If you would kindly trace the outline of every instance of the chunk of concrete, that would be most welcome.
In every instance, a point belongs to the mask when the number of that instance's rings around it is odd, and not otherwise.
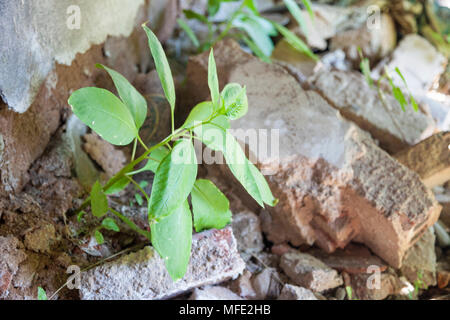
[[[227,288],[219,286],[210,286],[203,288],[196,288],[188,300],[244,300],[240,297]]]
[[[352,240],[362,242],[392,266],[400,267],[405,251],[414,244],[427,228],[435,223],[441,209],[430,190],[423,185],[418,175],[402,165],[377,146],[368,134],[344,119],[316,92],[303,90],[295,79],[280,66],[265,63],[242,51],[236,42],[228,40],[218,44],[214,50],[221,88],[228,82],[237,82],[246,86],[250,107],[246,116],[231,123],[233,129],[264,129],[273,134],[274,144],[269,155],[264,148],[258,150],[258,143],[248,144],[250,154],[255,156],[262,171],[266,173],[269,184],[279,203],[274,207],[262,212],[262,227],[269,240],[276,244],[287,242],[295,245],[315,243],[328,252],[344,247]],[[189,59],[187,90],[191,107],[209,97],[207,78],[208,54],[203,54]],[[246,194],[236,183],[236,189],[244,200]],[[238,139],[245,141],[245,137],[239,135]]]
[[[252,284],[254,289],[256,293],[256,298],[259,300],[270,299],[274,299],[278,297],[280,293],[282,285],[279,274],[275,268],[265,268],[264,270],[256,275],[252,279]]]
[[[256,298],[257,295],[255,291],[251,282],[251,280],[252,274],[247,270],[245,270],[243,274],[236,279],[231,282],[230,285],[230,289],[241,297],[247,299],[252,299]]]
[[[432,136],[418,144],[399,153],[395,154],[395,158],[401,163],[412,170],[419,174],[420,177],[426,186],[430,188],[444,184],[446,181],[450,180],[450,131],[445,132],[441,132]]]
[[[387,265],[379,258],[371,253],[365,246],[351,243],[352,244],[347,245],[345,249],[338,249],[331,254],[319,249],[314,249],[307,252],[320,260],[330,267],[341,272],[352,274],[368,273],[371,268],[376,267],[382,272],[386,271]]]
[[[339,71],[337,70],[317,73],[310,81],[314,89],[318,91],[322,96],[346,118],[354,122],[363,129],[371,133],[372,137],[378,140],[381,147],[391,153],[397,152],[411,145],[413,145],[430,136],[435,131],[435,124],[432,118],[420,112],[415,112],[410,106],[403,111],[398,101],[389,93],[385,93],[385,100],[381,99],[376,87],[371,88],[364,77],[361,73]]]
[[[232,224],[233,232],[236,238],[239,252],[243,255],[244,260],[248,260],[254,254],[262,251],[264,247],[260,222],[259,218],[255,213],[248,211],[233,214]]]
[[[379,279],[375,279],[376,274],[355,274],[350,276],[346,282],[346,286],[350,286],[352,289],[352,299],[367,300],[382,300],[387,298],[388,296],[396,294],[398,290],[399,282],[396,276],[390,273],[384,273],[379,274]]]
[[[332,269],[316,258],[311,255],[298,252],[288,252],[282,256],[280,266],[286,275],[296,284],[316,292],[322,292],[339,286],[343,284],[342,277],[338,274],[336,270]]]
[[[25,112],[33,102],[42,84],[53,68],[55,61],[61,64],[70,65],[77,53],[84,53],[94,44],[102,43],[110,35],[117,36],[122,35],[127,36],[132,32],[138,10],[144,2],[143,0],[110,0],[94,1],[84,0],[75,2],[68,0],[44,0],[38,2],[2,2],[0,16],[0,42],[4,44],[3,49],[0,53],[0,67],[2,74],[0,81],[0,94],[4,101],[16,112]]]
[[[14,276],[18,272],[19,266],[26,258],[27,256],[23,249],[21,248],[21,244],[19,240],[11,235],[7,237],[0,237],[0,299],[3,299],[7,297],[9,293],[9,289]]]
[[[288,284],[285,284],[278,298],[278,300],[318,300],[317,298],[312,291],[305,288],[300,287]]]
[[[408,250],[404,258],[402,267],[401,267],[400,271],[412,284],[419,282],[425,287],[436,285],[436,265],[435,242],[435,235],[433,229],[430,227],[415,245]]]
[[[92,159],[96,161],[98,165],[99,164],[106,174],[107,178],[110,178],[120,171],[124,167],[126,163],[127,159],[123,151],[117,149],[111,144],[101,138],[98,134],[94,133],[90,133],[83,136],[85,140],[84,148],[85,152],[90,155]]]
[[[175,296],[198,287],[216,284],[238,276],[243,272],[245,265],[237,251],[236,241],[230,227],[220,230],[212,230],[194,235],[189,266],[184,278],[176,282],[171,279],[166,269],[164,261],[152,247],[146,247],[138,252],[132,253],[115,261],[106,263],[89,271],[82,273],[81,279],[80,298],[86,300],[134,300],[163,299]]]
[[[427,91],[438,81],[440,76],[445,70],[447,62],[446,58],[429,42],[424,38],[416,34],[410,34],[403,38],[397,47],[393,52],[391,57],[387,58],[383,61],[373,70],[372,75],[377,80],[384,71],[384,67],[388,68],[395,84],[401,88],[405,88],[403,81],[399,75],[394,72],[395,68],[399,68],[407,83],[408,87],[414,95],[418,95]]]
[[[394,21],[390,15],[386,14],[381,14],[378,25],[375,27],[367,23],[363,24],[361,27],[339,32],[331,39],[330,46],[330,50],[332,51],[340,49],[344,51],[348,60],[352,61],[356,65],[360,62],[360,58],[358,48],[362,50],[363,55],[368,58],[373,62],[377,62],[386,56],[394,50],[397,42],[397,34]]]

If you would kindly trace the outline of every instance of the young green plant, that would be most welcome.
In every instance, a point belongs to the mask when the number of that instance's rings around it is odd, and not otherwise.
[[[390,86],[395,99],[398,101],[403,111],[406,111],[406,107],[408,104],[407,100],[404,95],[402,89],[395,85],[395,84],[389,70],[385,66],[384,72],[377,82],[377,88],[380,99],[385,103],[385,96],[381,86],[381,82],[385,79],[387,79]],[[373,87],[374,81],[371,75],[370,62],[368,58],[364,57],[361,48],[358,47],[358,52],[361,60],[360,65],[360,69],[370,87]],[[414,111],[418,111],[418,105],[411,92],[407,84],[406,80],[401,72],[396,66],[395,71],[402,81],[405,87],[409,94],[409,99]]]
[[[201,44],[194,32],[184,20],[178,19],[179,26],[184,30],[199,52],[207,51],[220,41],[226,37],[231,37],[246,44],[255,55],[265,62],[271,62],[270,57],[274,48],[272,38],[280,34],[290,43],[293,48],[305,54],[316,61],[317,57],[300,38],[286,28],[275,22],[261,16],[253,0],[243,0],[240,5],[227,21],[217,24],[211,21],[219,10],[222,2],[234,2],[242,0],[212,0],[208,2],[208,18],[191,10],[184,10],[185,18],[189,20],[194,19],[208,26],[209,33],[205,42]],[[307,32],[305,23],[302,12],[297,3],[293,0],[283,0],[286,6],[305,33]],[[313,19],[314,16],[309,0],[302,0],[303,4]],[[236,32],[231,33],[232,29]]]
[[[197,178],[197,162],[192,139],[198,139],[211,149],[222,152],[232,173],[254,199],[262,206],[266,205],[273,206],[277,203],[264,177],[246,157],[239,144],[229,132],[230,121],[243,117],[249,108],[245,88],[235,83],[228,84],[220,93],[216,67],[212,49],[209,60],[208,82],[212,101],[201,102],[193,108],[183,125],[179,129],[174,129],[174,113],[176,101],[175,88],[170,68],[162,46],[155,35],[147,26],[143,25],[149,41],[149,45],[164,92],[171,109],[171,135],[149,148],[139,136],[139,130],[146,118],[147,106],[145,99],[124,77],[112,69],[99,65],[109,73],[117,89],[119,97],[106,90],[98,88],[83,88],[74,92],[69,99],[69,104],[77,117],[105,140],[114,145],[121,146],[139,142],[144,148],[144,153],[129,163],[103,186],[98,181],[93,185],[91,193],[76,213],[83,212],[89,205],[93,215],[102,220],[100,227],[95,230],[95,236],[99,243],[104,241],[101,229],[119,231],[117,224],[108,214],[112,215],[152,242],[153,247],[165,261],[168,272],[174,281],[182,278],[186,272],[191,252],[192,230],[200,231],[213,228],[221,229],[231,221],[231,215],[228,199],[211,181]],[[120,192],[131,183],[143,194],[136,198],[139,205],[147,202],[149,230],[141,229],[130,220],[109,206],[107,196]],[[151,194],[147,195],[144,190],[145,186],[135,181],[132,176],[144,171],[151,171],[155,173]],[[139,169],[135,168],[142,163],[143,167]],[[191,198],[192,209],[187,198]]]

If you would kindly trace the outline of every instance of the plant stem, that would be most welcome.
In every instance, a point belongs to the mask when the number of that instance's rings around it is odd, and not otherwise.
[[[110,211],[125,223],[131,228],[131,229],[147,238],[150,242],[151,241],[150,232],[142,229],[138,227],[135,223],[130,220],[115,210],[114,209],[110,209]]]
[[[229,20],[227,23],[225,28],[221,33],[211,45],[211,47],[213,47],[220,41],[227,36],[228,32],[230,31],[233,26],[233,23],[236,18],[242,11],[245,6],[245,0],[240,6],[237,11],[235,11],[233,15]]]
[[[134,184],[145,197],[148,203],[149,200],[149,196],[148,195],[143,189],[134,179],[127,175],[125,175],[130,182]]]
[[[135,157],[137,145],[137,139],[134,139],[133,149],[132,154],[131,160],[133,161]]]

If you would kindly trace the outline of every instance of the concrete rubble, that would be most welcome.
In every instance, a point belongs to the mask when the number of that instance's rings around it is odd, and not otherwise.
[[[279,296],[282,287],[282,283],[280,278],[280,274],[278,272],[275,268],[265,268],[263,271],[255,275],[252,279],[252,285],[255,291],[256,295],[256,299],[260,300],[269,299],[274,299]]]
[[[278,300],[318,300],[312,291],[304,288],[288,284],[285,284],[282,289],[279,298],[278,296]]]
[[[343,283],[341,276],[334,270],[329,267],[321,261],[308,254],[297,252],[288,252],[282,256],[280,266],[286,275],[297,285],[311,290],[315,292],[321,292],[341,286]]]
[[[402,267],[400,269],[401,274],[407,278],[413,284],[419,281],[423,287],[427,287],[436,285],[436,269],[435,236],[434,231],[431,227],[413,247],[409,249],[404,258]]]
[[[173,297],[198,287],[219,283],[238,276],[243,272],[245,265],[237,251],[237,245],[231,227],[220,230],[212,230],[194,235],[190,263],[186,274],[183,279],[177,282],[173,282],[166,270],[163,259],[149,246],[141,250],[95,268],[82,274],[81,279],[80,298],[86,300],[94,300],[163,299]]]
[[[338,109],[342,116],[355,123],[362,129],[367,131],[371,134],[373,138],[379,141],[381,147],[391,153],[397,152],[409,146],[413,145],[430,136],[435,129],[435,124],[432,118],[420,112],[415,112],[411,107],[403,111],[400,105],[393,95],[385,92],[385,100],[381,100],[376,87],[371,88],[362,74],[355,72],[333,71],[324,71],[319,73],[310,79],[312,85],[330,105]]]
[[[250,154],[255,155],[276,197],[280,200],[277,206],[262,212],[262,227],[269,240],[276,244],[289,242],[295,245],[315,243],[328,252],[345,247],[352,239],[363,243],[393,267],[399,267],[405,253],[438,218],[441,209],[430,190],[420,181],[419,176],[402,165],[377,146],[369,135],[353,124],[342,119],[338,112],[314,91],[302,89],[296,80],[280,66],[265,64],[240,49],[237,43],[227,40],[218,44],[214,51],[221,86],[230,82],[237,82],[246,86],[250,107],[247,116],[232,122],[232,129],[252,128],[273,130],[278,128],[279,140],[279,153],[270,155],[258,152],[256,145],[250,145]],[[191,58],[189,62],[187,90],[191,106],[208,98],[207,73],[208,53]]]
[[[404,165],[417,173],[427,187],[432,188],[441,185],[450,180],[450,131],[438,133],[432,136],[416,145],[404,150],[399,153],[395,154],[395,158]]]
[[[224,287],[218,286],[209,286],[204,288],[196,288],[193,292],[189,299],[190,300],[244,300],[230,290]]]
[[[333,36],[330,42],[330,50],[334,51],[339,49],[344,51],[348,60],[352,61],[355,65],[359,64],[360,58],[358,48],[360,48],[364,56],[368,58],[372,62],[376,62],[385,57],[394,50],[397,43],[397,34],[394,21],[389,14],[382,14],[379,19],[379,25],[374,27],[368,23],[370,22],[365,23],[359,28],[342,31]]]
[[[19,266],[27,257],[27,256],[23,249],[19,240],[12,236],[7,237],[0,237],[0,257],[1,255],[0,264],[0,299],[6,298],[8,296],[10,287],[14,276],[18,272]]]
[[[262,232],[259,217],[251,211],[246,211],[233,214],[232,225],[234,235],[237,241],[238,250],[241,254],[244,260],[250,259],[253,254],[260,252],[264,249],[264,245],[262,236]]]
[[[437,51],[435,47],[424,38],[416,34],[412,34],[404,37],[399,44],[390,57],[388,57],[379,63],[377,67],[373,70],[372,75],[377,80],[383,72],[385,66],[389,70],[394,81],[397,86],[404,88],[405,86],[401,78],[394,71],[395,68],[399,68],[407,83],[409,89],[416,95],[425,94],[438,80],[440,76],[445,70],[446,64],[448,63],[445,57]]]

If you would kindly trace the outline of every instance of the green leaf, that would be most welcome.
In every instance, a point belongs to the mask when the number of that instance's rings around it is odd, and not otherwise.
[[[210,17],[214,16],[218,12],[220,8],[221,0],[208,0],[208,13]]]
[[[370,63],[368,58],[363,58],[360,63],[360,68],[362,72],[366,79],[366,80],[370,87],[374,86],[373,85],[373,80],[371,76]]]
[[[150,153],[149,158],[145,166],[142,168],[136,171],[129,173],[132,175],[142,172],[147,171],[151,171],[155,173],[160,163],[170,152],[170,151],[167,147],[163,146],[161,146]]]
[[[413,107],[414,111],[416,111],[416,113],[419,109],[418,105],[416,101],[410,91],[407,83],[406,80],[401,72],[397,66],[395,69],[396,73],[400,76],[407,90],[409,91],[411,104]]]
[[[94,236],[98,245],[100,245],[104,244],[104,238],[102,233],[98,230],[96,230],[94,234]]]
[[[259,22],[261,20],[257,20],[247,15],[241,15],[233,21],[233,25],[245,31],[250,37],[254,42],[266,56],[270,56],[274,48],[274,46],[269,34]]]
[[[177,21],[179,25],[186,33],[196,48],[200,46],[200,44],[194,32],[185,21],[181,19],[177,19]]]
[[[300,52],[305,54],[316,61],[318,61],[319,60],[317,56],[313,53],[305,43],[292,32],[283,26],[277,23],[273,22],[274,25],[277,29],[294,49],[298,50]]]
[[[195,183],[191,193],[194,218],[194,222],[195,230],[198,232],[208,229],[221,229],[230,223],[232,214],[229,208],[229,202],[225,195],[209,180],[202,179],[198,179]]]
[[[38,300],[48,300],[47,295],[45,291],[42,287],[38,287],[38,291],[37,296]]]
[[[302,2],[307,10],[309,14],[311,19],[314,20],[315,16],[313,11],[312,8],[311,4],[309,0],[302,0]]]
[[[264,203],[270,206],[274,206],[278,201],[272,194],[267,182],[264,177],[254,165],[246,158],[245,154],[239,144],[231,134],[225,128],[230,122],[226,119],[217,120],[213,122],[194,129],[194,133],[201,139],[203,143],[213,150],[222,152],[232,173],[254,199],[263,207]]]
[[[112,218],[106,217],[102,222],[101,226],[107,230],[118,232],[120,231],[120,229],[116,223]]]
[[[207,18],[205,16],[198,13],[194,11],[190,10],[183,10],[183,12],[186,18],[189,19],[194,19],[206,24],[210,23],[209,22]]]
[[[270,206],[274,206],[277,202],[277,199],[273,197],[273,196],[267,182],[264,177],[260,172],[246,157],[244,152],[239,144],[229,132],[226,132],[226,146],[223,153],[227,163],[232,173],[254,199],[264,208],[264,203]]]
[[[192,233],[192,218],[188,202],[185,200],[180,206],[173,211],[173,213],[156,223],[151,223],[151,241],[155,249],[164,260],[169,274],[174,281],[181,279],[186,273],[191,253]]]
[[[81,221],[83,217],[86,213],[85,211],[80,211],[77,216],[77,222],[81,222]]]
[[[146,26],[142,25],[148,37],[150,50],[152,55],[155,62],[156,69],[159,76],[162,87],[166,97],[171,107],[172,116],[174,112],[176,99],[175,88],[174,84],[171,70],[166,56],[161,44],[155,34]]]
[[[212,116],[214,108],[213,103],[210,101],[205,101],[207,102],[202,102],[195,106],[191,111],[185,122],[182,127],[185,128],[189,128],[199,123],[207,120]]]
[[[105,194],[108,195],[112,195],[117,193],[123,190],[127,187],[130,182],[130,180],[126,177],[125,176],[121,178],[111,186],[104,191]]]
[[[242,88],[239,84],[233,83],[229,83],[231,84],[227,84],[221,94],[221,96],[224,102],[224,111],[228,118],[232,120],[238,119],[242,117],[247,113],[248,109],[248,101],[246,93],[246,87]]]
[[[244,0],[244,2],[245,6],[251,10],[255,15],[259,15],[259,12],[254,2],[254,0]]]
[[[107,71],[111,77],[114,83],[120,97],[124,103],[131,113],[134,119],[136,127],[140,129],[146,119],[147,113],[147,103],[145,99],[130,83],[126,78],[116,71],[109,68],[101,64],[97,64],[97,67],[103,69]]]
[[[91,204],[92,214],[96,217],[101,217],[105,215],[108,211],[108,203],[106,195],[103,192],[102,187],[98,181],[96,181],[92,188],[90,196],[91,196]]]
[[[149,203],[149,220],[159,220],[169,215],[185,201],[191,191],[196,179],[197,171],[197,162],[194,148],[191,140],[185,139],[181,139],[176,142],[174,147],[169,154],[161,162],[156,171]]]
[[[210,90],[212,102],[213,102],[214,109],[217,110],[220,103],[219,83],[217,74],[217,70],[215,61],[214,56],[213,49],[211,49],[209,57],[208,72],[208,85]]]
[[[114,145],[126,145],[133,141],[137,134],[137,129],[133,118],[127,107],[113,94],[107,90],[98,88],[88,87],[75,91],[70,97],[68,102],[76,116],[84,123],[97,133],[104,139]]]
[[[294,0],[283,0],[287,8],[299,25],[304,32],[306,35],[307,33],[307,28],[302,13],[302,11]]]
[[[143,199],[141,195],[139,194],[135,194],[135,197],[136,201],[140,207],[141,206],[143,205]]]
[[[241,38],[255,55],[261,59],[263,61],[267,63],[271,63],[272,62],[270,58],[264,54],[264,53],[251,39],[244,35]]]

